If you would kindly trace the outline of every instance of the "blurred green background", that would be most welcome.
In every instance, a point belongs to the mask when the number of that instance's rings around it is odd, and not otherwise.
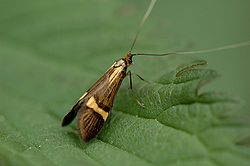
[[[18,127],[18,119],[21,118],[33,127],[40,121],[33,122],[29,117],[35,116],[42,117],[41,122],[46,119],[41,112],[45,110],[50,114],[58,118],[58,124],[61,123],[59,119],[94,81],[116,60],[125,54],[129,49],[139,23],[150,1],[116,0],[45,0],[41,1],[31,0],[0,0],[0,123],[6,120]],[[185,1],[181,0],[158,0],[151,15],[145,25],[134,48],[134,52],[152,52],[159,53],[182,49],[187,51],[205,49],[242,42],[250,40],[250,0],[208,0],[204,1],[192,0]],[[245,102],[242,109],[249,112],[250,104],[250,79],[249,75],[250,57],[250,46],[193,56],[208,60],[208,66],[220,73],[221,77],[207,86],[204,90],[210,90],[224,92],[241,97]],[[178,56],[166,61],[162,58],[136,57],[134,61],[135,65],[130,68],[148,80],[152,80],[182,62],[186,62],[193,58],[189,56]],[[22,132],[30,132],[28,125]],[[25,108],[25,112],[17,113],[21,108]]]

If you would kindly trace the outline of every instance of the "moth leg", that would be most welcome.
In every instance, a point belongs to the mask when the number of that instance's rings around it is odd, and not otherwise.
[[[127,77],[129,74],[130,82],[130,88],[132,91],[133,93],[132,84],[132,75],[136,75],[137,77],[143,81],[148,82],[146,83],[150,83],[144,79],[139,75],[135,73],[133,73],[130,71],[128,71],[126,75]],[[142,102],[141,103],[139,99],[135,94],[134,92],[133,95],[135,98],[137,102],[141,107],[145,107],[143,103]]]
[[[139,75],[135,73],[133,73],[130,71],[128,71],[126,75],[127,77],[129,74],[130,84],[130,89],[132,89],[132,75],[136,75],[139,79],[148,83],[150,82],[146,80]]]
[[[135,75],[140,79],[143,81],[147,82],[148,83],[150,82],[146,80],[139,75],[135,73],[130,73],[134,75]]]
[[[132,75],[131,71],[128,71],[126,74],[127,77],[129,75],[130,88],[132,91]]]

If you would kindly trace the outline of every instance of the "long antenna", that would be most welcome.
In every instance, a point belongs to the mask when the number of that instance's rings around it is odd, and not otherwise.
[[[250,41],[246,41],[244,42],[239,43],[228,45],[222,46],[209,49],[201,50],[190,51],[184,52],[177,52],[175,53],[181,55],[188,54],[196,54],[205,53],[209,53],[219,51],[230,49],[232,49],[246,46],[250,46]]]
[[[147,10],[145,14],[144,15],[144,16],[140,23],[134,39],[131,47],[129,52],[131,52],[135,44],[139,34],[140,33],[142,28],[144,24],[151,12],[153,8],[156,1],[157,0],[151,0],[151,1]]]
[[[133,56],[141,55],[144,56],[159,56],[176,55],[182,55],[195,54],[208,53],[220,51],[224,50],[237,48],[246,46],[250,46],[250,41],[246,41],[244,42],[228,45],[222,46],[209,49],[201,50],[190,51],[184,52],[172,52],[159,54],[149,53],[135,53],[131,55]]]

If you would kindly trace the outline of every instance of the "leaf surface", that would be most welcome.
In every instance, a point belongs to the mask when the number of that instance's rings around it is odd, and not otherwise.
[[[125,79],[121,88],[118,93],[109,119],[97,138],[85,144],[77,135],[75,122],[65,128],[60,128],[60,122],[64,114],[70,109],[73,104],[114,61],[122,56],[124,50],[126,51],[136,28],[137,23],[148,3],[113,1],[80,1],[76,0],[34,1],[1,0],[0,11],[0,144],[0,165],[75,165],[98,166],[105,165],[112,166],[141,165],[145,166],[164,165],[182,166],[201,165],[215,166],[220,165],[249,165],[250,160],[249,139],[250,128],[248,123],[249,113],[239,108],[239,100],[227,95],[213,91],[211,87],[205,90],[201,88],[218,76],[217,71],[201,67],[189,67],[197,63],[196,58],[188,57],[162,57],[158,58],[140,57],[133,58],[135,65],[131,67],[132,71],[142,75],[150,84],[133,77],[133,91],[129,90],[128,80]],[[158,51],[167,50],[166,45],[170,48],[183,46],[182,39],[177,38],[164,18],[156,19],[166,9],[159,6],[141,35],[135,50],[151,51],[151,49]],[[168,39],[162,36],[170,36],[172,40]],[[155,31],[156,26],[163,28]],[[161,6],[168,6],[165,1]]]

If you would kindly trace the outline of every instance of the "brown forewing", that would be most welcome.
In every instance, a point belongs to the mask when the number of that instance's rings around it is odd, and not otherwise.
[[[99,132],[103,125],[105,121],[101,115],[96,112],[92,109],[87,107],[86,104],[88,100],[92,97],[94,97],[96,101],[96,104],[105,111],[109,112],[113,104],[114,99],[117,92],[120,86],[122,81],[126,75],[126,68],[116,68],[114,65],[109,68],[101,78],[86,92],[87,94],[76,103],[71,110],[64,118],[61,126],[65,126],[69,124],[75,117],[78,113],[78,129],[81,136],[85,141],[87,141],[96,136],[97,133]],[[110,76],[114,77],[114,81],[110,82]],[[115,77],[111,75],[115,72],[117,72],[116,76]],[[119,72],[116,71],[119,70]]]

